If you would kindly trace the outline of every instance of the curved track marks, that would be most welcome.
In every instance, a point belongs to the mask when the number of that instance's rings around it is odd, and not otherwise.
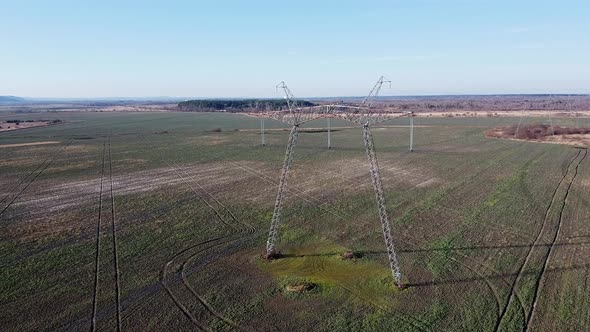
[[[190,293],[193,299],[197,301],[207,313],[233,328],[242,329],[242,327],[219,313],[190,285],[186,275],[187,266],[200,254],[211,249],[252,237],[256,234],[256,228],[251,225],[241,221],[224,205],[212,195],[186,171],[160,154],[160,158],[206,206],[212,210],[217,220],[230,229],[230,233],[200,242],[183,249],[175,254],[165,264],[160,274],[160,283],[176,305],[189,320],[199,329],[205,331],[211,331],[206,323],[199,320],[191,311],[184,302],[180,295]],[[182,292],[175,292],[174,288],[182,286]],[[198,187],[193,186],[194,182]],[[174,267],[174,271],[169,271]]]
[[[533,298],[533,302],[526,320],[525,326],[525,330],[528,331],[530,327],[530,323],[534,315],[537,304],[538,298],[541,288],[541,284],[544,276],[547,269],[547,266],[555,247],[555,243],[561,232],[561,228],[563,221],[563,212],[565,208],[570,191],[571,187],[577,176],[579,167],[587,155],[587,149],[584,149],[582,154],[582,150],[580,150],[576,159],[579,155],[583,155],[576,164],[572,178],[567,187],[566,192],[559,211],[559,216],[557,228],[551,242],[550,248],[545,256],[541,272],[538,276],[535,283],[535,290]]]
[[[516,289],[520,283],[524,275],[523,271],[528,267],[534,253],[534,248],[541,247],[540,243],[547,227],[549,225],[550,215],[558,197],[559,189],[565,185],[568,176],[572,170],[572,165],[577,165],[573,168],[577,171],[579,165],[586,156],[586,152],[582,153],[581,149],[572,160],[568,164],[566,172],[560,180],[552,195],[551,201],[546,210],[543,222],[538,232],[532,245],[530,246],[523,262],[520,266],[517,272],[517,276],[511,286],[508,299],[496,324],[494,330],[499,331],[508,311],[510,305],[518,295]],[[529,322],[533,306],[529,307],[529,314],[525,317],[526,321],[523,330],[526,330]],[[535,294],[536,294],[541,276],[544,271],[544,267],[543,270],[537,279],[535,287]],[[561,225],[561,215],[556,233],[552,245],[551,246],[552,248]],[[567,186],[566,196],[575,177],[575,174]],[[545,268],[547,261],[550,250],[546,254],[544,266]],[[565,204],[565,196],[561,204]]]

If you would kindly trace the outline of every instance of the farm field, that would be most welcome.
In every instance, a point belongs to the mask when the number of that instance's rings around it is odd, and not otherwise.
[[[283,212],[278,247],[285,257],[270,262],[262,259],[289,131],[285,125],[266,119],[266,146],[260,146],[260,119],[241,115],[214,113],[67,113],[43,113],[43,120],[63,120],[63,124],[0,133],[0,330],[7,331],[113,330],[232,331],[590,331],[590,159],[587,149],[564,145],[486,138],[484,133],[492,127],[516,124],[520,118],[416,118],[414,152],[408,152],[408,119],[393,120],[372,129],[405,287],[397,290],[390,273],[360,128],[332,119],[332,149],[326,149],[327,132],[302,132],[296,147]],[[553,118],[553,123],[564,127],[590,125],[587,118]],[[306,293],[288,292],[287,286],[303,281],[316,285]],[[352,249],[359,257],[343,261],[341,253]],[[19,114],[18,119],[39,119],[39,114]],[[313,121],[307,127],[325,127],[326,120]],[[524,118],[522,122],[547,122],[548,118]],[[0,121],[16,116],[0,114]]]

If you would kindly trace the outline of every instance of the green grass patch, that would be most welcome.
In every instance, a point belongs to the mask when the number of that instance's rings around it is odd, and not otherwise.
[[[277,279],[278,283],[283,286],[294,281],[307,281],[318,285],[317,290],[309,294],[329,295],[334,292],[351,292],[363,301],[381,307],[391,305],[391,295],[398,291],[394,284],[390,271],[387,267],[365,259],[353,261],[342,260],[341,255],[345,248],[334,244],[314,243],[299,247],[283,253],[285,257],[271,261],[259,260],[259,267],[263,270],[268,272]],[[305,293],[289,296],[306,296]]]

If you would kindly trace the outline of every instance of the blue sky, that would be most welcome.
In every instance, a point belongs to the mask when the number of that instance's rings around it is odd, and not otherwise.
[[[525,93],[590,93],[590,1],[469,0],[345,1],[113,1],[0,1],[0,94],[36,97],[188,96],[193,97],[277,97],[274,86],[283,79],[297,96],[345,96],[366,94],[379,76],[384,75],[392,80],[392,87],[382,92],[387,95]]]

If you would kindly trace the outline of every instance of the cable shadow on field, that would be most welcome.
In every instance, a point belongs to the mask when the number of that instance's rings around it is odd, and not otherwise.
[[[400,249],[396,252],[403,253],[440,252],[463,251],[488,250],[503,249],[538,248],[546,248],[551,247],[551,243],[544,243],[542,244],[521,244],[513,245],[491,246],[467,246],[461,247],[439,248],[415,249]],[[325,257],[342,255],[343,252],[319,252],[317,253],[297,254],[289,253],[281,254],[281,258],[321,257]],[[373,255],[386,255],[388,251],[380,250],[360,250],[355,252],[355,257],[359,258],[361,257]],[[563,247],[579,245],[590,244],[590,241],[582,241],[584,242],[566,243],[556,243],[552,245],[558,247]],[[590,237],[590,235],[578,236],[576,238],[584,237],[586,238]]]
[[[537,248],[547,247],[551,247],[552,245],[551,243],[544,243],[540,244],[518,244],[512,245],[490,246],[467,246],[461,247],[439,248],[413,249],[401,249],[397,252],[404,253],[434,252],[466,251],[481,250],[508,249],[532,248],[533,247]],[[553,244],[553,246],[559,247],[561,246],[563,247],[579,245],[590,244],[590,241],[582,241],[584,242],[566,243],[557,243]],[[387,254],[387,251],[362,251],[363,254],[368,255],[382,255]],[[578,236],[574,238],[586,237],[590,237],[590,235],[585,236]]]
[[[516,277],[519,275],[518,273],[500,273],[502,274],[497,274],[482,276],[461,278],[447,279],[435,280],[416,282],[412,283],[412,282],[405,284],[409,287],[427,287],[443,285],[453,285],[457,284],[478,282],[487,280],[511,278]],[[547,269],[546,272],[551,273],[557,273],[569,271],[580,270],[586,270],[590,269],[590,263],[585,265],[574,265],[567,267],[562,267]],[[530,270],[528,271],[524,271],[520,274],[524,276],[528,275],[535,276],[540,272],[536,270]]]

